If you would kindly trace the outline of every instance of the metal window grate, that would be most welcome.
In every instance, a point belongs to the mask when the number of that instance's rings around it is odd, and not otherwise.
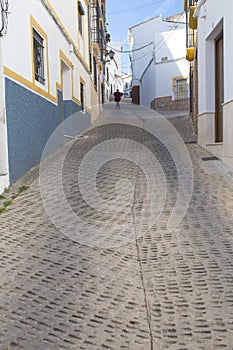
[[[94,84],[97,88],[98,83],[97,70],[97,63],[95,57],[93,57],[93,70],[94,80]]]
[[[83,17],[85,13],[85,12],[82,5],[80,1],[78,3],[78,23],[80,35],[83,36]]]
[[[33,31],[33,39],[34,59],[34,63],[35,79],[39,82],[44,85],[45,83],[45,78],[44,59],[44,40],[38,33],[34,28]]]
[[[81,108],[83,111],[85,109],[84,104],[84,85],[81,81],[80,83],[80,94]]]
[[[189,98],[188,97],[188,83],[186,78],[181,78],[183,79],[177,79],[176,78],[174,87],[175,91],[175,100],[180,100]]]

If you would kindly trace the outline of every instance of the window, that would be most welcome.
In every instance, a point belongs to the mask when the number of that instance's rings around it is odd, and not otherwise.
[[[81,107],[84,112],[85,107],[84,104],[84,85],[81,81],[80,84],[80,95]]]
[[[174,84],[175,101],[176,100],[180,100],[189,98],[188,97],[188,83],[187,78],[182,78],[178,79],[175,79]]]
[[[94,80],[94,84],[97,88],[98,83],[97,74],[97,63],[95,57],[93,57],[93,68]]]
[[[35,80],[39,82],[44,85],[45,83],[45,68],[44,63],[45,65],[44,58],[44,40],[40,35],[34,28],[33,31],[33,42],[34,60],[34,64]]]
[[[78,3],[78,23],[79,31],[81,35],[82,37],[83,35],[83,17],[85,13],[85,12],[82,5],[80,1]]]
[[[107,82],[109,82],[109,71],[108,67],[106,71],[107,73]]]

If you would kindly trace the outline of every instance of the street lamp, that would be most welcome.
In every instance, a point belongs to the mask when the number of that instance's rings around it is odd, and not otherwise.
[[[112,50],[110,50],[108,54],[109,58],[112,60],[114,58],[115,52]]]

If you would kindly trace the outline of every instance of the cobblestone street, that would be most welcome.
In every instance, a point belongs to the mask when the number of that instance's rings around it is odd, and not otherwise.
[[[160,349],[187,350],[233,349],[233,170],[219,160],[211,158],[209,153],[198,146],[189,116],[169,113],[164,119],[157,112],[123,102],[119,111],[110,102],[94,126],[85,133],[86,137],[76,139],[48,159],[45,179],[35,176],[28,188],[17,197],[0,216],[1,243],[0,248],[1,285],[0,296],[0,349],[49,350],[55,349],[100,350],[156,350]],[[179,185],[181,189],[180,205],[176,208],[177,223],[170,231],[167,226],[180,191]],[[163,135],[158,132],[163,129],[163,119],[172,130],[177,130],[184,141],[183,146],[174,137],[176,131]],[[66,214],[67,206],[60,200],[64,196],[77,220],[73,222]],[[62,196],[56,191],[61,184],[56,176],[58,165],[62,165]],[[91,156],[86,168],[81,172],[82,161],[94,147],[96,152]],[[154,192],[149,194],[151,205],[144,201],[149,182]],[[182,148],[187,161],[191,158],[191,167],[183,168]],[[96,173],[95,189],[91,183],[94,166],[100,167]],[[118,146],[117,152],[111,144],[113,139]],[[143,211],[146,217],[141,220],[137,219]],[[150,162],[150,155],[154,155],[155,163]],[[181,176],[176,165],[181,166]],[[190,189],[192,176],[193,181],[191,194]],[[73,233],[76,226],[79,233]],[[167,143],[162,142],[163,136]]]

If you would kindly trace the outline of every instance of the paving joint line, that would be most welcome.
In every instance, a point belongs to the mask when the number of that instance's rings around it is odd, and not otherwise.
[[[153,335],[151,323],[151,315],[150,310],[149,303],[147,298],[145,281],[143,273],[143,269],[141,260],[139,247],[137,233],[135,215],[135,210],[136,198],[135,198],[137,182],[139,172],[139,168],[138,166],[135,178],[136,179],[134,189],[134,193],[132,209],[132,214],[134,230],[135,239],[135,243],[137,252],[137,256],[139,264],[140,272],[140,276],[143,290],[145,305],[148,323],[149,332],[150,336],[150,350],[154,350],[153,339]],[[139,160],[141,157],[141,150],[139,153]],[[142,137],[141,141],[143,141],[143,130],[142,133]],[[142,121],[143,122],[143,126],[144,126],[144,122]]]

